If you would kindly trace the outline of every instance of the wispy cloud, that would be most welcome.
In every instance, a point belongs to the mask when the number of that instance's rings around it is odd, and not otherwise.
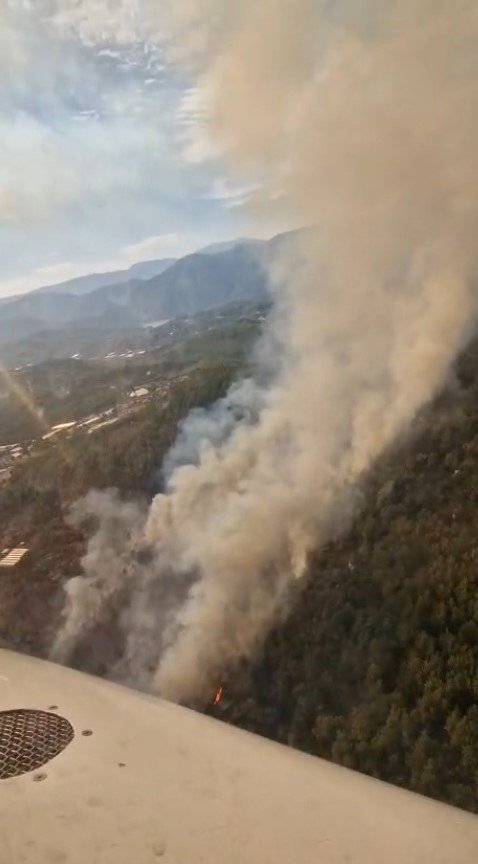
[[[0,295],[38,284],[38,279],[48,278],[50,267],[65,267],[75,271],[122,258],[122,249],[144,243],[144,239],[174,234],[196,238],[195,246],[248,230],[241,209],[249,191],[227,183],[218,147],[212,145],[206,128],[207,100],[204,88],[197,86],[168,66],[161,38],[158,4],[152,0],[29,0],[0,0],[0,283]],[[144,249],[145,258],[161,254]]]
[[[192,164],[198,164],[216,159],[220,156],[220,150],[217,143],[212,140],[208,132],[207,115],[207,101],[205,92],[202,88],[195,86],[185,90],[179,103],[175,118],[177,126],[177,138],[180,146],[182,158]]]
[[[68,261],[62,261],[51,265],[34,268],[19,278],[4,281],[0,283],[0,294],[6,296],[23,293],[39,287],[54,285],[79,277],[95,273],[106,273],[127,270],[135,263],[164,258],[174,258],[191,251],[188,245],[188,239],[177,234],[172,233],[148,237],[139,242],[127,245],[118,250],[117,254],[106,259],[93,260],[83,263]]]
[[[141,261],[146,261],[149,257],[154,258],[162,256],[169,257],[177,253],[181,240],[180,236],[176,233],[170,233],[149,237],[137,243],[126,246],[122,251],[123,258],[132,264]]]

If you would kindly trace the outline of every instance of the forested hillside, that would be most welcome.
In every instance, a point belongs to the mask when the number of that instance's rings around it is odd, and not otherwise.
[[[51,424],[80,419],[92,413],[107,409],[124,399],[132,389],[145,383],[154,387],[159,386],[170,377],[204,365],[240,362],[256,338],[267,310],[267,306],[245,303],[238,303],[222,307],[216,312],[199,315],[193,318],[181,318],[150,331],[143,331],[142,341],[131,336],[118,344],[114,355],[91,360],[71,359],[51,360],[22,368],[0,378],[0,445],[36,438],[46,431]]]
[[[224,697],[218,707],[200,706],[225,720],[409,788],[478,812],[478,344],[476,340],[460,359],[450,385],[417,420],[412,437],[402,442],[378,464],[361,493],[355,523],[340,537],[312,555],[306,580],[298,586],[288,609],[253,662],[224,671]],[[160,394],[142,411],[94,437],[80,432],[54,446],[46,446],[15,470],[12,482],[0,491],[0,548],[26,542],[31,552],[17,570],[2,576],[0,587],[0,641],[23,650],[46,654],[61,610],[64,580],[77,572],[86,539],[64,524],[70,503],[93,486],[118,486],[123,495],[150,497],[156,491],[161,460],[174,439],[179,420],[195,405],[210,403],[223,393],[242,367],[256,325],[245,322],[226,330],[202,335],[159,351],[161,374],[174,374],[167,398]]]
[[[80,559],[85,550],[86,538],[67,525],[70,505],[93,488],[117,487],[125,497],[149,499],[158,487],[158,474],[162,459],[175,439],[178,423],[192,408],[209,404],[224,394],[237,371],[236,366],[218,363],[202,367],[171,380],[167,393],[160,393],[145,408],[92,436],[81,430],[70,437],[51,444],[47,442],[15,468],[11,481],[0,487],[0,549],[25,543],[30,554],[13,570],[4,569],[0,582],[0,644],[46,656],[59,619],[64,598],[63,587],[66,579],[81,571]]]
[[[452,386],[418,422],[418,434],[387,457],[370,478],[359,515],[349,533],[312,557],[304,591],[298,590],[289,617],[275,628],[258,658],[226,677],[225,697],[216,711],[223,719],[380,778],[478,812],[478,346],[476,341],[461,359]]]

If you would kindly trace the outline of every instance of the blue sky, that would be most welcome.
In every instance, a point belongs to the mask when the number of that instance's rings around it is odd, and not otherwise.
[[[181,255],[216,240],[247,234],[269,236],[274,226],[250,222],[244,205],[251,185],[232,182],[207,136],[207,123],[199,89],[166,64],[159,42],[145,39],[138,28],[120,30],[121,21],[115,13],[115,33],[92,14],[107,8],[106,0],[92,0],[77,4],[69,0],[0,0],[0,297],[86,273],[126,267],[138,260]],[[58,24],[58,11],[71,9],[84,8],[85,26]],[[122,1],[116,5],[127,11],[133,6]],[[88,28],[94,24],[94,38]]]

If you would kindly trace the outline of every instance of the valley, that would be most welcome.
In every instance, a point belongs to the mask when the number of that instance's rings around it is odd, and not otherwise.
[[[476,514],[478,503],[478,341],[476,337],[458,360],[451,378],[437,399],[420,413],[411,435],[396,444],[373,469],[357,494],[354,519],[348,530],[311,555],[303,581],[291,592],[285,614],[253,657],[225,667],[210,700],[193,706],[234,724],[414,790],[475,811],[478,772],[478,638]],[[124,500],[148,503],[162,487],[161,463],[175,439],[180,422],[194,407],[210,405],[253,366],[253,346],[268,314],[269,304],[246,299],[146,328],[116,334],[113,340],[99,340],[79,356],[44,360],[4,374],[0,407],[0,549],[28,549],[16,566],[0,570],[0,644],[47,657],[62,615],[66,580],[80,572],[88,534],[70,524],[70,506],[93,488],[116,488]],[[96,629],[76,648],[73,664],[103,676],[121,648],[121,635],[112,622],[107,630]]]
[[[95,277],[88,277],[15,297],[3,299],[0,305],[0,350],[3,364],[11,368],[62,357],[90,356],[100,344],[104,355],[129,350],[140,350],[148,345],[148,339],[158,322],[188,318],[231,303],[268,301],[270,286],[266,269],[271,260],[280,256],[291,244],[295,232],[275,236],[269,241],[239,241],[235,244],[222,244],[175,261],[149,262],[148,267],[133,269],[134,278],[126,279],[113,273]]]
[[[174,440],[179,421],[194,407],[209,404],[225,393],[230,383],[249,368],[251,346],[259,334],[266,308],[247,303],[228,305],[219,311],[168,324],[167,336],[155,335],[154,346],[144,353],[85,361],[67,360],[50,361],[12,373],[13,386],[3,379],[4,396],[0,403],[0,550],[25,545],[30,552],[15,569],[0,572],[0,639],[5,643],[44,655],[48,650],[63,602],[62,587],[68,577],[79,571],[86,540],[68,526],[68,508],[91,488],[117,487],[126,495],[149,500],[158,487],[161,461]]]

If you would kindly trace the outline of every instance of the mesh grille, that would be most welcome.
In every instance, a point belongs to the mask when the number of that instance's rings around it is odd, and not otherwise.
[[[70,723],[64,718],[58,715],[41,711],[20,709],[0,712],[0,780],[18,776],[37,769],[44,765],[65,749],[74,737],[74,730]]]

